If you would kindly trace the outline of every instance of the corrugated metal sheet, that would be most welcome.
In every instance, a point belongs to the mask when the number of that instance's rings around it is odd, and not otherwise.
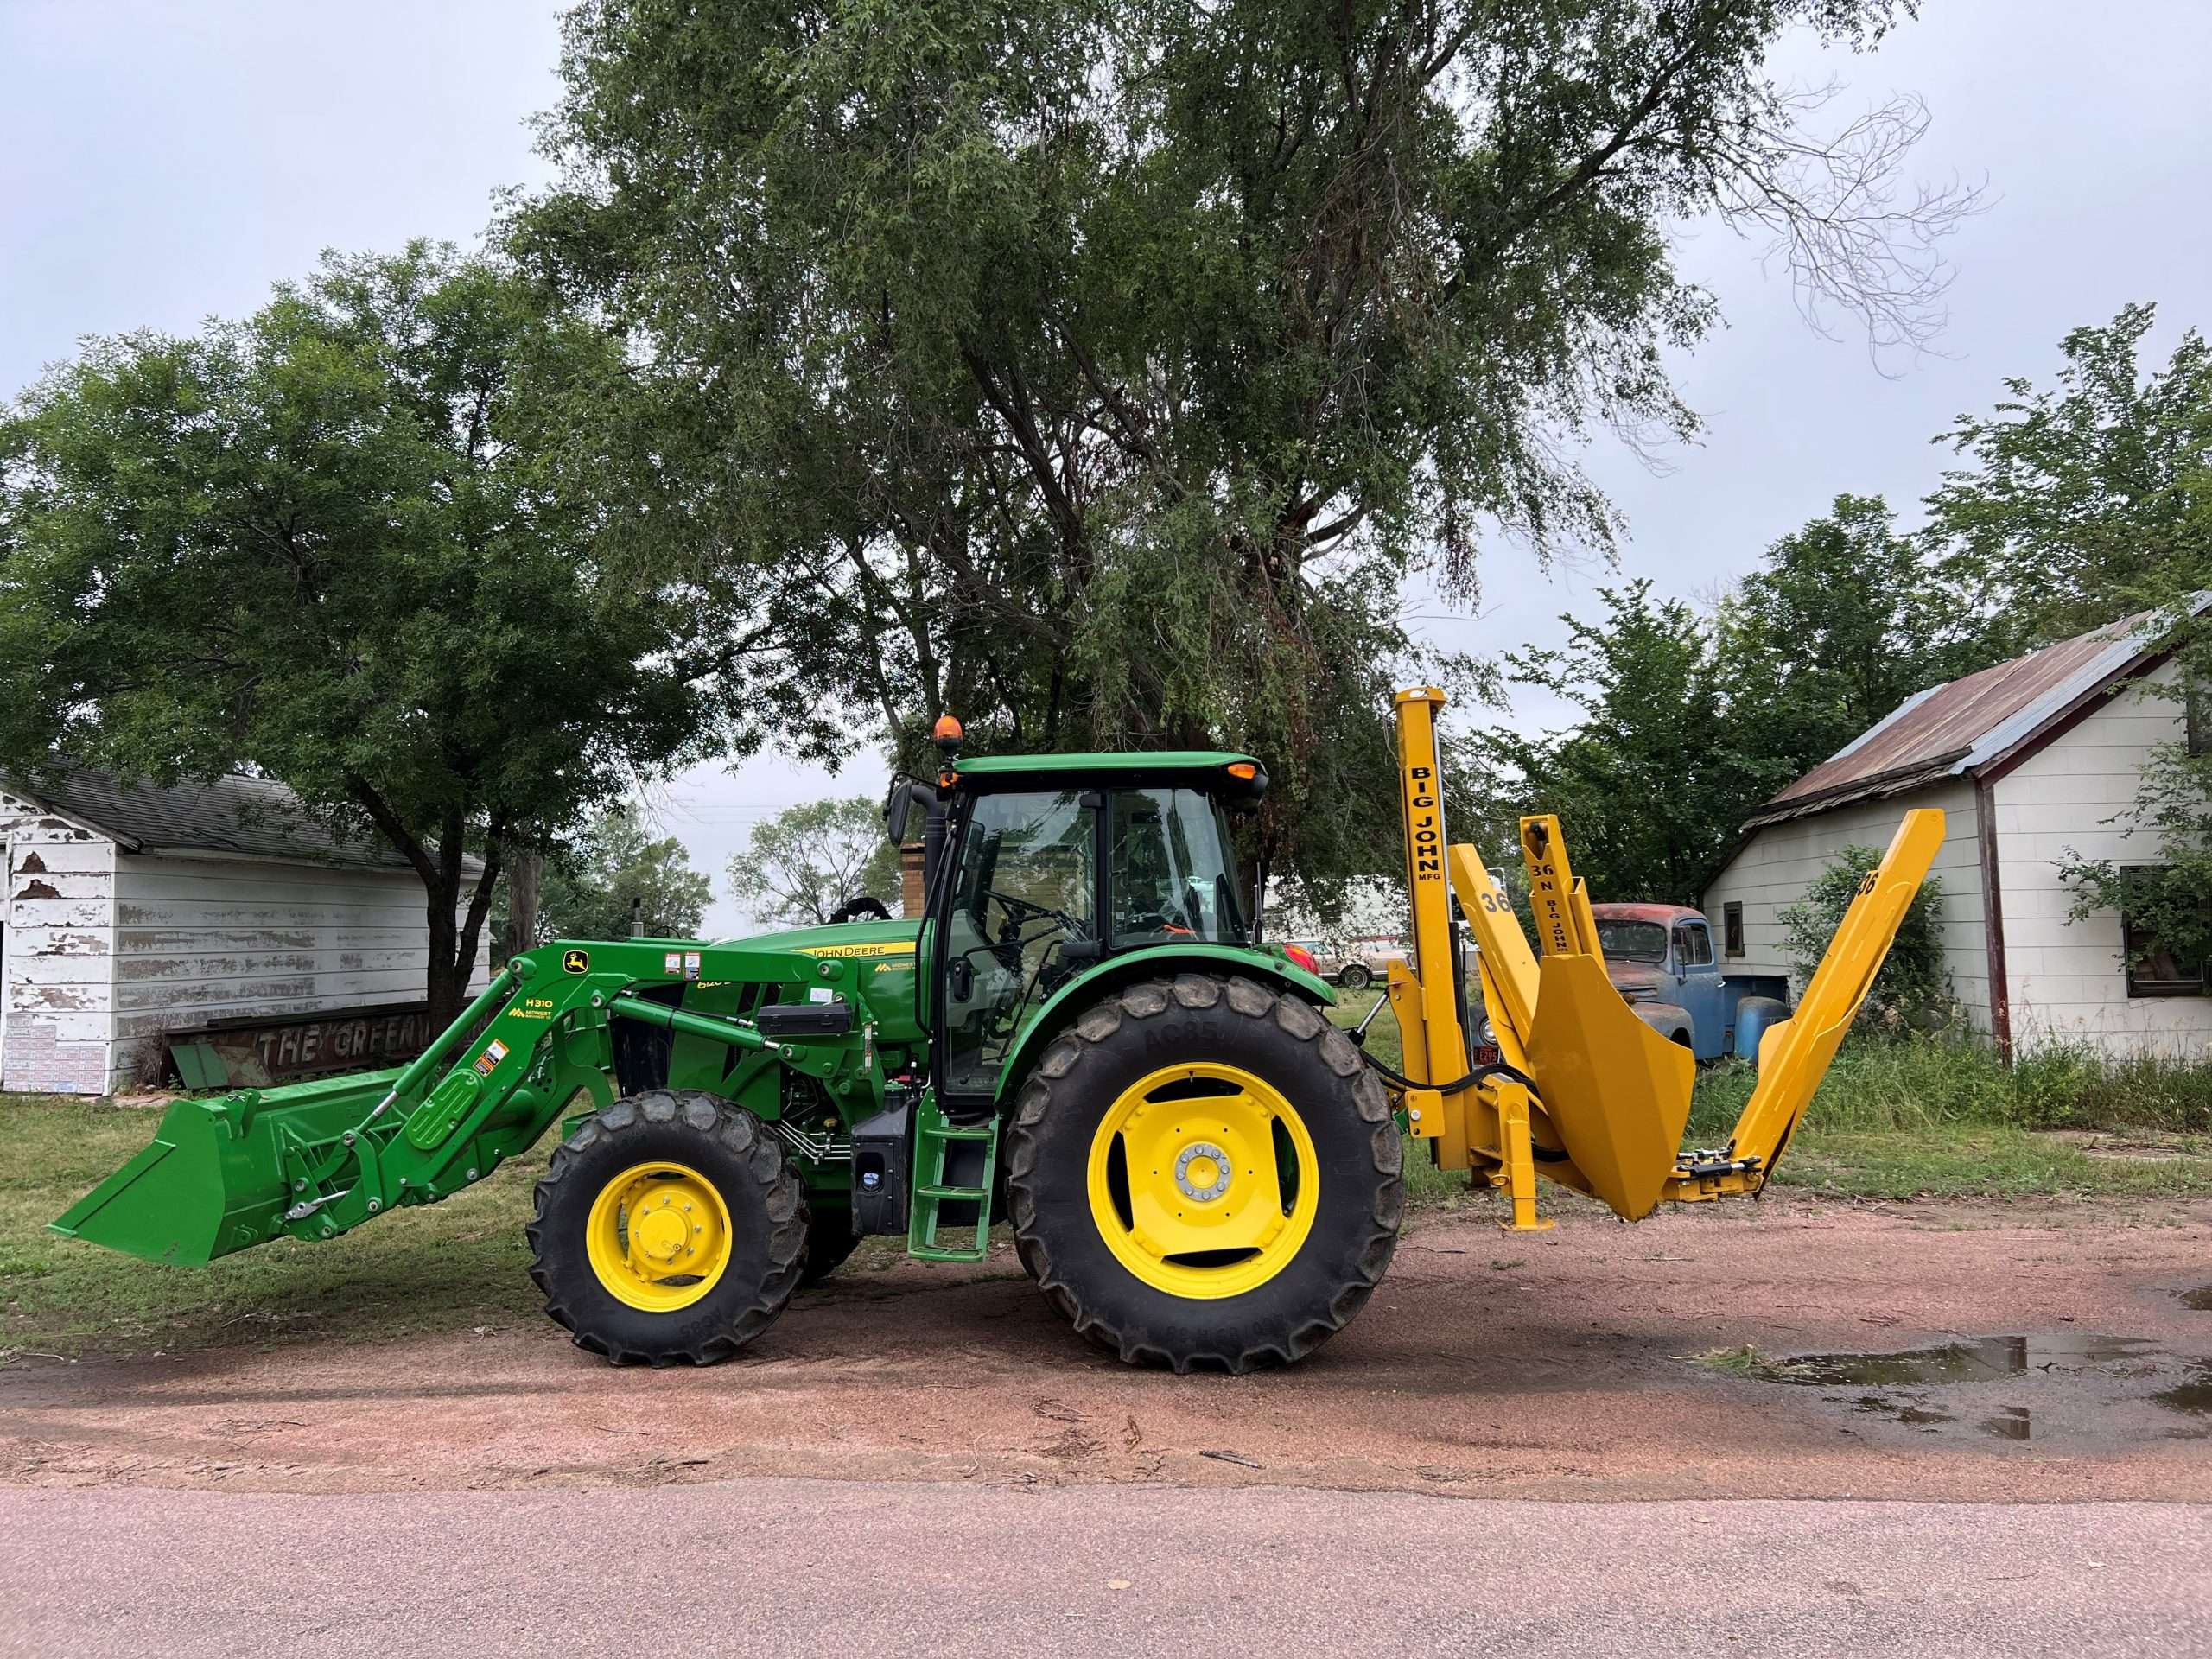
[[[1923,692],[1759,808],[1745,823],[1746,830],[1858,800],[1898,792],[1942,777],[1966,773],[2012,748],[2089,696],[2099,695],[2158,645],[2162,628],[2157,613],[2145,612]],[[2196,609],[2202,614],[2212,602],[2201,597]]]
[[[401,855],[380,839],[343,840],[309,817],[292,790],[271,780],[234,775],[207,783],[183,783],[168,788],[134,782],[91,768],[72,767],[57,775],[10,784],[20,792],[109,836],[127,851],[225,853],[341,868],[404,870],[410,868]],[[477,860],[469,860],[472,873],[481,868]]]

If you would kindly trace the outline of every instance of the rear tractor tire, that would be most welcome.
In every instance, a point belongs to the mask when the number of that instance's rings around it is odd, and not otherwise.
[[[1402,1216],[1402,1146],[1382,1088],[1356,1048],[1307,1002],[1247,979],[1191,974],[1128,987],[1092,1006],[1054,1040],[1021,1084],[1007,1141],[1009,1211],[1023,1265],[1077,1332],[1128,1363],[1235,1373],[1299,1360],[1351,1321],[1383,1275]]]
[[[552,1154],[526,1234],[533,1255],[531,1277],[545,1295],[547,1314],[570,1331],[577,1345],[620,1363],[709,1364],[727,1358],[771,1325],[788,1304],[805,1262],[810,1220],[801,1181],[776,1138],[753,1115],[705,1092],[656,1090],[616,1101],[592,1116]]]

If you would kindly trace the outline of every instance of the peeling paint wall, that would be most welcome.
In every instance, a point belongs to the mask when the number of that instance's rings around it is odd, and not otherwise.
[[[234,1016],[273,1015],[420,1001],[429,943],[422,888],[410,871],[334,870],[269,861],[142,855],[122,851],[99,833],[52,815],[36,802],[0,791],[0,849],[4,849],[5,992],[0,994],[0,1087],[11,1091],[99,1094],[130,1084],[157,1062],[162,1033]],[[488,982],[489,967],[480,959],[473,986]]]
[[[107,1090],[111,1072],[114,959],[113,897],[118,853],[111,842],[49,813],[36,803],[0,791],[0,838],[4,838],[6,861],[5,938],[4,1033],[0,1035],[0,1087],[19,1091],[98,1094]]]
[[[421,884],[410,871],[336,870],[264,861],[121,854],[117,855],[114,889],[113,1076],[121,1082],[156,1059],[162,1033],[197,1027],[208,1020],[418,1001],[423,995],[429,938]],[[480,958],[473,983],[487,983],[489,969]]]

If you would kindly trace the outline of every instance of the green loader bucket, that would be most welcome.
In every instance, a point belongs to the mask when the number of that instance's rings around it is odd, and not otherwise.
[[[151,1144],[50,1225],[50,1230],[146,1260],[194,1267],[283,1233],[294,1170],[361,1122],[402,1074],[395,1068],[173,1103]]]

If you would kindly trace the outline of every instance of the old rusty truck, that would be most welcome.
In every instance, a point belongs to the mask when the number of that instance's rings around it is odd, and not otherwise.
[[[1763,1033],[1789,1017],[1789,985],[1784,977],[1726,972],[1712,928],[1703,912],[1689,907],[1652,903],[1598,903],[1592,908],[1610,980],[1639,1019],[1670,1040],[1689,1049],[1699,1062],[1732,1057],[1755,1062]]]

